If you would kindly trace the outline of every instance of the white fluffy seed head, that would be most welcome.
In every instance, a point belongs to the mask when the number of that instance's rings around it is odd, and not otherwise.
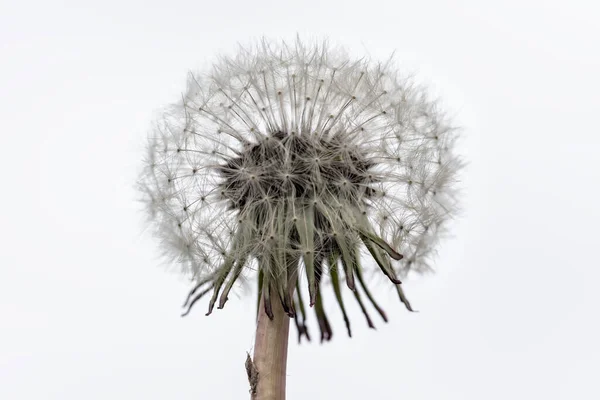
[[[265,262],[280,256],[298,260],[308,252],[325,259],[338,249],[335,238],[344,237],[347,243],[359,246],[359,232],[372,231],[405,257],[400,261],[394,261],[394,268],[400,275],[429,268],[431,256],[446,222],[457,209],[454,186],[461,163],[454,150],[457,133],[421,88],[401,76],[388,64],[372,63],[366,59],[354,60],[326,45],[306,46],[298,41],[292,44],[271,45],[265,42],[258,46],[241,50],[236,57],[222,57],[210,73],[190,75],[183,101],[170,107],[158,122],[150,138],[146,163],[140,182],[156,232],[169,253],[199,280],[218,270],[231,258],[249,263],[257,259],[264,273],[277,279],[285,271],[285,263]],[[298,228],[298,218],[304,218],[306,209],[312,210],[309,230],[314,241],[301,240],[302,228]]]

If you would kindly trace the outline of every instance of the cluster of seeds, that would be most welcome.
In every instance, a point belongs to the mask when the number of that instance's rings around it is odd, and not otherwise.
[[[445,223],[456,210],[453,187],[461,162],[453,151],[456,134],[422,90],[396,74],[388,65],[353,60],[325,46],[306,47],[299,41],[294,45],[268,46],[241,51],[237,57],[222,59],[210,74],[192,74],[182,103],[175,105],[164,114],[150,140],[148,157],[141,183],[157,233],[165,245],[164,249],[192,273],[196,284],[186,301],[187,313],[195,302],[210,292],[209,311],[223,307],[234,284],[249,271],[258,270],[259,296],[263,296],[267,314],[272,315],[272,298],[278,299],[289,316],[294,317],[300,334],[309,337],[300,281],[306,279],[310,305],[314,306],[323,341],[331,338],[332,330],[323,307],[321,293],[325,276],[329,277],[350,335],[350,324],[343,301],[339,280],[344,279],[365,315],[369,326],[374,326],[360,293],[364,294],[384,320],[388,318],[374,300],[363,273],[372,264],[394,284],[402,302],[411,310],[398,278],[408,272],[429,269],[429,260]]]

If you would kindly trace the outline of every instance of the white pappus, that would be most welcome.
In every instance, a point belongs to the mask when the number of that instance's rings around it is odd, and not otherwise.
[[[211,72],[191,74],[182,101],[169,107],[150,136],[146,161],[139,183],[151,217],[152,224],[167,253],[193,275],[196,285],[186,300],[187,313],[198,299],[211,292],[208,313],[223,307],[235,282],[248,271],[258,271],[259,295],[264,295],[266,312],[270,314],[271,301],[280,301],[287,313],[295,319],[300,336],[308,336],[300,276],[308,283],[308,303],[315,308],[323,341],[331,338],[332,330],[322,304],[322,283],[328,275],[345,320],[347,331],[351,335],[350,324],[341,296],[341,279],[351,289],[370,326],[374,326],[360,295],[361,291],[385,321],[387,317],[375,301],[365,281],[363,269],[371,267],[382,272],[395,286],[402,302],[411,310],[398,278],[409,272],[430,269],[431,256],[447,221],[457,212],[455,179],[463,163],[454,150],[458,134],[422,88],[398,74],[390,63],[375,63],[364,59],[354,60],[327,44],[305,45],[299,40],[291,44],[265,42],[250,48],[242,48],[235,57],[221,57]]]

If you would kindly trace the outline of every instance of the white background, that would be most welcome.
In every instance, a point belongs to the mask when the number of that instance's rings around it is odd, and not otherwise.
[[[600,247],[599,149],[600,59],[597,5],[591,1],[270,1],[131,1],[1,1],[0,10],[0,203],[0,399],[248,399],[244,360],[253,343],[255,299],[250,291],[230,300],[225,309],[204,317],[204,303],[187,318],[179,318],[181,304],[190,286],[186,279],[159,262],[157,244],[145,231],[133,184],[141,164],[145,136],[158,109],[180,97],[188,70],[209,65],[217,54],[264,35],[277,39],[330,37],[333,42],[346,45],[353,54],[385,59],[394,49],[402,68],[418,72],[466,130],[461,150],[470,163],[463,176],[465,214],[454,226],[454,238],[445,241],[436,263],[437,275],[409,278],[404,287],[419,313],[406,313],[388,285],[380,284],[378,295],[392,321],[367,330],[359,310],[352,308],[354,338],[348,339],[335,303],[329,301],[335,337],[331,344],[296,344],[293,328],[288,363],[288,399],[598,399],[600,271],[596,250]],[[317,335],[316,320],[311,320],[312,334]]]

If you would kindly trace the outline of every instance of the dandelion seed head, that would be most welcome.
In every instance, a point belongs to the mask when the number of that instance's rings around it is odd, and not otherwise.
[[[208,74],[191,74],[182,101],[168,108],[151,133],[145,169],[139,181],[157,234],[169,254],[200,282],[206,280],[214,286],[213,304],[222,285],[228,291],[244,270],[256,260],[260,275],[267,278],[291,313],[298,301],[293,287],[302,268],[306,270],[311,304],[320,288],[321,275],[339,266],[344,270],[349,287],[364,267],[377,266],[393,281],[411,271],[429,270],[438,239],[457,209],[455,191],[456,175],[462,164],[454,149],[457,133],[424,90],[395,71],[389,64],[355,60],[325,44],[308,46],[299,41],[277,45],[264,41],[261,45],[241,50],[235,57],[223,57]],[[359,262],[366,248],[374,260]]]

